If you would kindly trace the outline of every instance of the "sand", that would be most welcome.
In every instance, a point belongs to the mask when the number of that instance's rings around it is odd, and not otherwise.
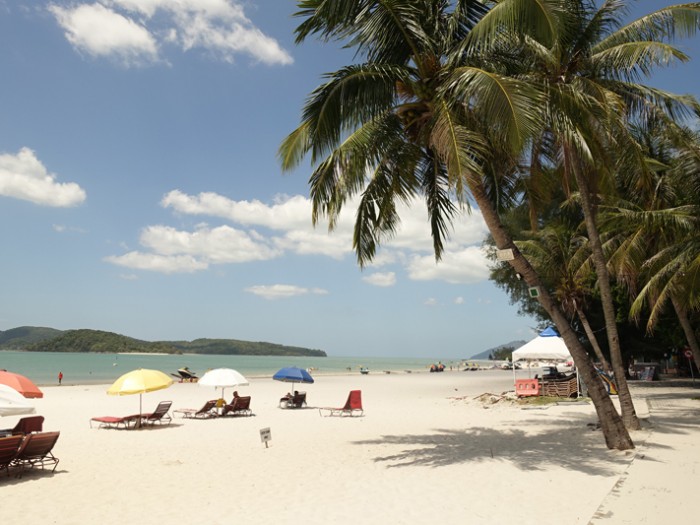
[[[61,460],[55,473],[35,471],[21,477],[0,478],[0,523],[106,524],[179,522],[219,524],[368,524],[401,523],[483,524],[694,523],[689,498],[700,482],[698,439],[700,435],[698,389],[632,387],[639,416],[644,419],[644,429],[632,434],[638,449],[626,452],[608,451],[599,430],[592,429],[597,419],[590,403],[552,405],[545,409],[526,409],[503,400],[492,404],[476,398],[485,393],[500,394],[513,388],[510,372],[494,371],[317,376],[315,385],[305,385],[309,408],[293,410],[279,409],[278,400],[291,386],[265,378],[254,378],[239,393],[252,396],[253,417],[190,420],[175,417],[171,425],[134,431],[89,428],[92,416],[138,413],[139,396],[107,397],[107,385],[44,387],[45,397],[36,401],[37,413],[45,416],[44,430],[62,431],[53,453]],[[172,400],[174,408],[198,408],[214,396],[214,389],[192,384],[175,384],[168,389],[143,395],[144,411],[152,411],[160,400]],[[320,417],[317,406],[342,406],[351,388],[363,390],[364,417]],[[0,418],[0,428],[12,427],[19,417]],[[269,427],[272,439],[266,448],[259,433]]]

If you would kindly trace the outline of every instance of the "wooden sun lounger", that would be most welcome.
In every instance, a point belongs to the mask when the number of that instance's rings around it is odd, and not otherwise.
[[[291,396],[285,396],[281,398],[279,403],[279,407],[284,408],[302,408],[303,406],[307,406],[306,397],[306,392],[296,392]]]
[[[239,397],[234,397],[231,403],[224,406],[222,412],[222,416],[248,416],[252,415],[252,411],[250,408],[251,396],[237,396]]]
[[[21,446],[15,458],[12,462],[11,466],[20,468],[19,474],[20,478],[26,468],[31,468],[40,467],[43,469],[47,466],[53,465],[52,472],[54,472],[60,460],[54,456],[52,451],[58,439],[60,432],[57,431],[53,432],[42,432],[32,433],[25,436]]]
[[[5,470],[9,477],[9,467],[17,455],[24,439],[23,435],[17,434],[19,435],[13,435],[6,437],[0,438],[0,470]]]
[[[147,425],[162,424],[170,424],[172,420],[171,416],[168,413],[172,405],[172,401],[161,401],[158,405],[155,411],[151,413],[141,415],[141,425],[149,424]]]
[[[200,409],[185,408],[174,410],[174,413],[182,414],[182,418],[201,419],[216,417],[217,415],[215,409],[217,404],[217,400],[210,400],[205,403]]]

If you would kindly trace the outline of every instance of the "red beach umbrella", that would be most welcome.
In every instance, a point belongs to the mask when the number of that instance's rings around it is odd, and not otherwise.
[[[12,388],[21,394],[26,398],[43,398],[43,392],[29,379],[21,374],[5,371],[0,371],[0,384],[4,384]]]

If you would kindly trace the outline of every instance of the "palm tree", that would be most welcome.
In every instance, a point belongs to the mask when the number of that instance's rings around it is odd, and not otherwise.
[[[561,166],[565,186],[575,182],[582,209],[605,320],[607,337],[625,425],[632,430],[640,428],[625,376],[607,262],[597,224],[599,196],[611,182],[605,175],[614,172],[616,161],[623,156],[629,162],[635,159],[643,166],[641,150],[627,130],[627,123],[640,115],[667,113],[667,120],[700,109],[696,101],[689,97],[672,95],[639,83],[639,78],[649,75],[655,67],[665,65],[674,60],[687,60],[687,56],[665,42],[675,37],[694,33],[700,20],[700,4],[696,3],[667,7],[623,26],[628,2],[621,0],[607,0],[598,8],[592,0],[560,0],[546,3],[551,6],[557,30],[553,41],[545,43],[533,39],[523,41],[523,52],[529,58],[522,61],[522,76],[530,82],[539,84],[547,93],[547,132],[556,144],[555,157],[548,160]],[[535,155],[551,157],[550,150]]]
[[[279,154],[283,169],[292,169],[309,153],[315,167],[310,179],[314,224],[324,215],[333,229],[340,210],[351,196],[361,196],[355,223],[354,246],[360,266],[371,260],[379,243],[395,232],[400,220],[396,210],[397,201],[409,202],[415,195],[426,199],[436,259],[440,259],[452,219],[472,202],[477,204],[498,248],[513,250],[512,266],[530,285],[542,289],[538,299],[547,311],[569,347],[594,403],[608,447],[624,450],[634,446],[582,345],[554,300],[542,286],[536,272],[515,245],[499,217],[501,188],[518,175],[517,159],[529,136],[534,136],[542,123],[543,92],[502,73],[508,55],[496,56],[500,31],[479,31],[480,24],[493,25],[499,16],[514,34],[521,19],[531,18],[539,4],[526,0],[511,0],[488,12],[480,1],[418,0],[409,2],[394,0],[306,0],[299,3],[304,20],[297,30],[298,43],[313,33],[326,40],[338,39],[353,47],[365,61],[328,74],[328,80],[311,94],[304,108],[302,122],[282,143]],[[474,32],[484,38],[468,38]]]
[[[539,231],[533,233],[531,239],[515,242],[541,276],[554,285],[554,294],[564,310],[571,318],[577,315],[597,358],[604,370],[609,371],[610,366],[601,349],[585,312],[587,299],[591,292],[588,282],[590,282],[590,272],[586,272],[587,246],[586,240],[562,224],[558,225],[550,225]]]
[[[672,128],[656,121],[632,129],[638,137],[653,169],[648,177],[620,178],[629,198],[624,201],[618,200],[605,206],[605,220],[602,225],[607,234],[612,236],[616,248],[609,261],[619,277],[636,297],[630,309],[630,317],[638,321],[643,311],[648,311],[647,331],[651,333],[655,328],[665,307],[670,303],[674,310],[696,362],[700,362],[700,346],[688,312],[700,309],[700,298],[698,282],[700,278],[700,171],[700,136],[696,132],[683,128]]]

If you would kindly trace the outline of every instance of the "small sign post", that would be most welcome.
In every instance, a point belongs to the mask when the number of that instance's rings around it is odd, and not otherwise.
[[[497,259],[500,261],[509,261],[514,260],[514,256],[513,251],[512,249],[505,249],[501,250],[497,250],[496,253]]]
[[[691,361],[692,356],[692,352],[690,349],[686,349],[684,352],[685,357],[687,358],[690,371],[693,383],[693,387],[695,384],[695,379],[693,371],[693,365]]]
[[[271,428],[267,427],[265,428],[260,429],[261,442],[265,443],[265,447],[268,448],[268,443],[271,439]]]

